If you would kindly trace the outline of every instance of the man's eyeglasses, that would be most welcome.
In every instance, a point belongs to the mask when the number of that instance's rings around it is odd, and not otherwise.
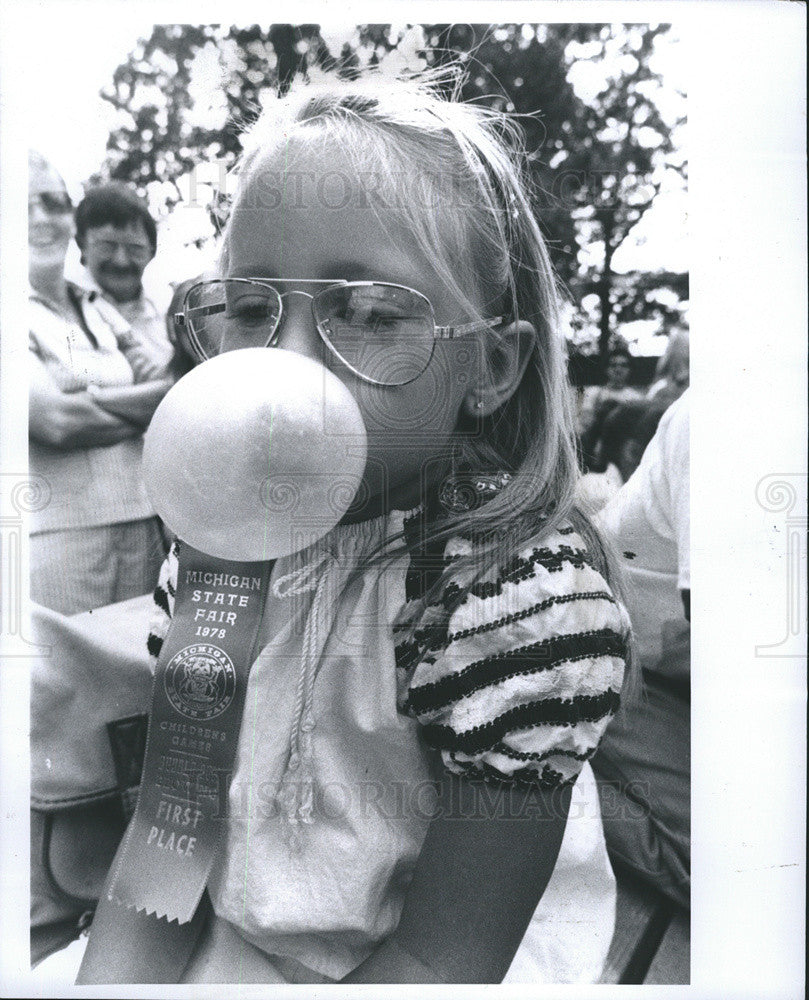
[[[275,347],[284,312],[283,298],[297,293],[311,300],[311,311],[320,337],[330,352],[362,380],[380,386],[402,386],[414,381],[428,368],[437,340],[462,337],[498,326],[503,316],[457,326],[436,326],[432,303],[419,292],[402,285],[369,281],[321,280],[297,281],[293,284],[322,286],[311,294],[294,288],[282,293],[276,286],[292,283],[292,279],[233,279],[203,281],[192,286],[185,295],[183,312],[175,315],[175,324],[186,327],[190,342],[201,361],[240,347]]]
[[[108,257],[113,257],[119,249],[123,250],[128,259],[136,263],[148,263],[153,255],[152,246],[138,243],[123,242],[107,239],[98,239],[88,236],[87,241],[96,252]]]
[[[37,205],[43,209],[47,214],[51,215],[72,213],[73,207],[72,202],[66,191],[43,191],[29,196],[28,203],[29,211]]]

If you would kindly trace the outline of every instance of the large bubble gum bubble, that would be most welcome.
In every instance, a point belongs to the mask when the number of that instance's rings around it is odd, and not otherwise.
[[[360,485],[366,459],[367,439],[362,417],[353,396],[336,376],[311,359],[284,350],[251,348],[227,352],[193,369],[170,390],[155,412],[145,438],[143,464],[147,491],[158,515],[179,538],[203,552],[222,559],[253,561],[282,557],[304,548],[332,529],[345,514]]]

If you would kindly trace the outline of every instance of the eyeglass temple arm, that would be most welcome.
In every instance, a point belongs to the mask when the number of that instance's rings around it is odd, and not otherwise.
[[[463,336],[495,327],[502,323],[505,318],[501,316],[497,316],[481,322],[473,322],[457,326],[435,326],[435,339],[448,340]]]
[[[196,307],[187,310],[189,317],[202,317],[222,313],[226,311],[227,307],[225,304],[215,304],[213,305]],[[177,326],[186,326],[186,312],[179,312],[174,314],[174,321]]]

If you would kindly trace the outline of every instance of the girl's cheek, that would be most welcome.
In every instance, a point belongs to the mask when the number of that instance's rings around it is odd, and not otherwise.
[[[360,409],[370,441],[373,438],[382,436],[386,433],[396,429],[399,424],[398,413],[399,408],[393,395],[397,390],[372,385],[355,378],[352,384],[346,383]]]
[[[384,446],[399,443],[403,437],[410,440],[424,436],[425,440],[443,426],[443,420],[436,420],[436,414],[432,412],[428,400],[403,394],[402,389],[381,389],[374,392],[364,393],[363,398],[357,400],[368,432],[369,440]]]

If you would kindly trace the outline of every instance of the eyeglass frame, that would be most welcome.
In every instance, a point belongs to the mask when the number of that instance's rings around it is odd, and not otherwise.
[[[135,263],[147,263],[155,256],[155,251],[151,244],[138,244],[120,241],[103,237],[94,237],[89,230],[85,237],[85,242],[100,251],[106,250],[111,258],[119,249],[123,249],[129,260]],[[105,249],[102,244],[109,244]]]
[[[275,347],[281,329],[284,313],[284,297],[295,294],[302,295],[310,300],[313,319],[320,338],[332,354],[356,376],[367,383],[386,388],[398,388],[412,383],[426,371],[432,361],[436,341],[455,339],[494,328],[504,322],[505,317],[501,316],[454,326],[444,326],[436,324],[433,306],[427,296],[409,286],[390,282],[372,281],[351,281],[347,279],[324,279],[260,278],[241,277],[212,279],[197,282],[188,289],[184,297],[182,311],[173,315],[174,324],[186,328],[191,345],[202,362],[210,359],[203,349],[190,323],[188,300],[192,293],[202,286],[230,283],[258,285],[274,292],[278,300],[279,310],[276,324],[264,348]],[[314,312],[314,304],[319,294],[333,287],[347,285],[364,287],[371,286],[380,286],[403,290],[416,295],[427,303],[433,326],[432,347],[424,368],[416,375],[404,382],[390,383],[380,381],[363,374],[343,358],[320,327]],[[312,294],[295,288],[281,294],[274,286],[281,283],[324,285],[320,292]],[[218,309],[200,306],[192,311],[209,315]]]
[[[72,214],[74,210],[74,206],[71,198],[67,191],[53,190],[36,192],[28,195],[28,209],[29,213],[35,202],[46,214],[51,215],[62,214],[60,215]],[[52,209],[48,208],[45,199],[55,197],[61,199],[61,203],[56,208]]]

